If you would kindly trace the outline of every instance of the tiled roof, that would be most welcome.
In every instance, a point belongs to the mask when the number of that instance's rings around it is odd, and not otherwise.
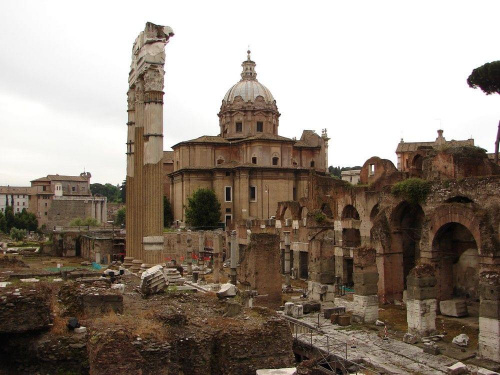
[[[399,142],[396,152],[410,152],[417,151],[421,147],[436,147],[440,145],[435,142]],[[444,145],[452,147],[461,146],[468,146],[466,145],[473,146],[475,141],[472,139],[464,140],[455,141],[457,140],[445,141]]]
[[[0,186],[0,194],[30,194],[31,190],[31,187],[23,187],[5,186]]]
[[[32,180],[32,182],[55,181],[71,181],[82,182],[86,182],[89,180],[85,177],[79,176],[69,176],[59,175],[55,174],[57,175],[48,175],[47,177],[43,177],[38,179]]]

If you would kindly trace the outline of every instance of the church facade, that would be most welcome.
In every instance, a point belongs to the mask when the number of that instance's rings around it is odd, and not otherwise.
[[[308,175],[313,172],[324,174],[328,167],[328,138],[325,128],[320,136],[312,130],[304,130],[299,140],[280,136],[278,132],[280,115],[275,99],[269,90],[257,80],[255,68],[256,64],[250,57],[250,50],[248,56],[242,64],[241,80],[229,89],[223,99],[219,114],[220,133],[216,136],[202,136],[198,138],[181,142],[173,146],[173,170],[170,174],[170,195],[175,221],[185,222],[185,207],[190,196],[199,188],[208,188],[214,190],[221,204],[221,220],[230,226],[240,220],[251,219],[267,219],[275,215],[279,202],[299,199],[308,196],[310,189],[308,185]]]

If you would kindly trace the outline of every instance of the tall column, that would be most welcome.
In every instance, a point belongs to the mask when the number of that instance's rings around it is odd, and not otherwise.
[[[107,199],[106,197],[102,203],[102,211],[101,218],[103,223],[107,223]]]
[[[127,157],[126,190],[126,222],[125,226],[126,230],[126,256],[124,260],[124,264],[128,269],[131,266],[137,251],[134,247],[134,241],[137,236],[136,229],[137,214],[136,213],[135,193],[134,166],[135,162],[134,160],[135,126],[135,87],[133,86],[128,90],[127,97],[128,104],[127,141]]]
[[[135,270],[144,260],[147,265],[162,263],[163,242],[162,167],[163,145],[163,89],[165,53],[165,47],[173,33],[172,28],[157,25],[148,22],[144,31],[139,34],[134,43],[132,54],[132,61],[129,77],[129,92],[135,89],[135,98],[134,113],[129,113],[129,121],[133,116],[134,128],[133,137],[129,136],[128,144],[133,146],[133,152],[128,159],[127,178],[134,181],[127,188],[127,200],[131,197],[127,204],[131,206],[127,211],[128,230],[132,231],[127,237],[127,247],[131,249],[131,255],[135,258],[133,262]]]
[[[100,223],[102,222],[101,209],[101,201],[97,201],[96,204],[96,219],[98,223]]]
[[[186,242],[187,242],[187,251],[186,255],[187,267],[187,272],[190,276],[192,273],[192,245],[191,230],[188,230]]]
[[[214,263],[213,267],[214,283],[217,284],[220,282],[220,267],[221,267],[220,263],[222,256],[222,248],[223,246],[222,241],[222,237],[221,233],[217,231],[214,235],[214,255]]]

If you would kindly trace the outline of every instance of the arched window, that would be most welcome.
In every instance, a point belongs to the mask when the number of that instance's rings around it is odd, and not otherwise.
[[[277,164],[278,166],[279,158],[280,157],[275,156],[272,158],[272,164],[276,166]]]
[[[217,165],[222,164],[224,163],[224,159],[221,155],[217,160]]]
[[[315,163],[314,160],[310,162],[310,166],[311,168],[315,167]]]

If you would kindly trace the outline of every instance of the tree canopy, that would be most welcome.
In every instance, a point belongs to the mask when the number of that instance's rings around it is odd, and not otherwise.
[[[186,222],[193,227],[215,227],[219,223],[221,215],[221,206],[214,191],[209,189],[203,189],[203,188],[195,191],[188,199],[188,205],[186,209]]]
[[[115,186],[109,183],[103,184],[98,183],[90,184],[90,190],[93,195],[98,195],[103,196],[107,198],[108,202],[122,202],[122,193],[120,185]]]
[[[23,229],[27,231],[36,231],[38,228],[38,222],[35,214],[29,212],[25,209],[22,210],[22,212],[17,212],[15,215],[12,206],[6,206],[5,214],[0,211],[0,232],[6,233],[10,233],[12,228]]]
[[[474,69],[470,75],[467,80],[468,85],[472,88],[479,88],[487,95],[495,93],[500,94],[500,61],[495,61],[493,62],[487,63],[479,67]]]

